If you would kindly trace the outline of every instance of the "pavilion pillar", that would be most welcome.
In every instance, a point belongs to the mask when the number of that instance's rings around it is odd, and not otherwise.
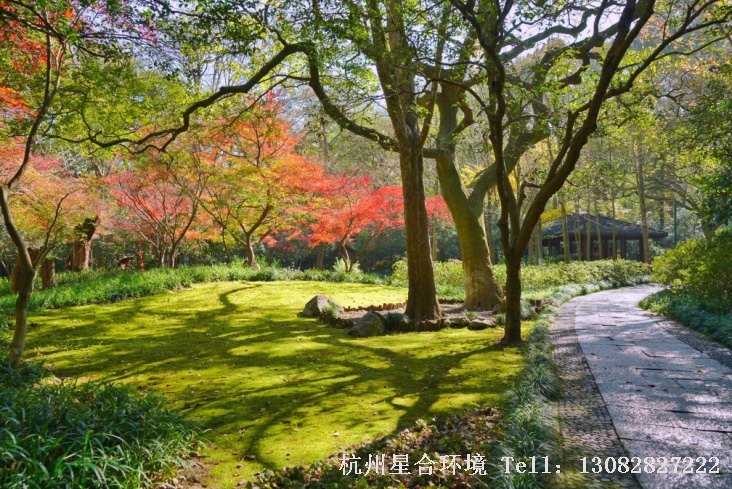
[[[627,259],[627,255],[626,238],[622,237],[621,239],[620,237],[620,254],[622,259]]]

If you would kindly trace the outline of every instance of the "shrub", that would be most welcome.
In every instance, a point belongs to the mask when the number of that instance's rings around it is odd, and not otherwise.
[[[714,340],[719,342],[732,349],[732,315],[727,312],[716,313],[717,305],[716,304],[710,308],[706,302],[696,297],[667,290],[649,296],[639,303],[643,308],[662,315],[670,317],[691,328],[699,331]]]
[[[732,311],[732,227],[728,227],[718,231],[711,240],[689,240],[666,252],[655,260],[653,271],[653,279],[658,282],[669,287],[674,293],[687,295],[695,298],[704,304],[704,308],[720,313]]]

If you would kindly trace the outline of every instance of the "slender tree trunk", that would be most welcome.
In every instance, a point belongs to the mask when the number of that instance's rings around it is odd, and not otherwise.
[[[537,236],[536,240],[537,246],[536,251],[537,261],[537,265],[543,265],[543,239],[542,232],[543,234],[542,226],[542,222],[541,218],[540,218],[536,228],[536,236]]]
[[[581,242],[580,211],[580,205],[579,196],[577,196],[575,200],[575,208],[574,215],[575,217],[574,222],[575,244],[576,242],[577,260],[582,262],[583,256],[582,258],[583,253],[581,249]]]
[[[223,247],[227,258],[227,261],[230,265],[232,262],[232,257],[228,246],[226,242],[226,233],[225,235],[226,230],[223,226],[221,229],[221,238]]]
[[[352,265],[349,253],[344,241],[340,241],[337,246],[338,246],[339,253],[344,263],[345,271],[350,273],[352,269]]]
[[[586,227],[586,261],[590,261],[592,259],[591,250],[592,252],[591,243],[591,227],[592,223],[591,214],[591,194],[588,194],[587,207],[586,219],[585,223]]]
[[[528,264],[530,265],[534,265],[535,263],[534,259],[535,253],[535,231],[532,231],[528,246],[527,245],[528,259]]]
[[[257,263],[253,248],[251,241],[251,235],[245,234],[244,248],[246,252],[247,258],[247,266],[254,269],[259,270],[260,268],[259,264]]]
[[[638,133],[636,140],[638,150],[637,154],[636,177],[637,188],[639,199],[639,203],[641,218],[642,235],[641,244],[641,249],[642,261],[650,262],[647,211],[647,206],[645,192],[645,170],[644,151],[642,134]]]
[[[493,230],[493,219],[494,209],[492,199],[492,191],[486,196],[486,222],[485,224],[487,236],[487,240],[489,251],[489,259],[492,265],[493,264],[497,263],[498,258],[497,256]]]
[[[437,247],[438,225],[437,219],[435,216],[432,223],[432,249],[431,247],[432,255],[432,260],[434,264],[437,260]],[[434,192],[436,196],[439,195],[439,179],[437,176],[435,179]]]
[[[317,252],[316,253],[316,259],[314,268],[320,270],[324,269],[324,261],[325,247],[324,243],[320,243],[316,248]]]
[[[571,259],[570,240],[568,226],[568,220],[566,208],[564,200],[560,200],[560,204],[562,223],[563,245],[564,263],[570,263]]]
[[[598,245],[598,258],[599,260],[603,259],[603,250],[601,234],[600,223],[600,219],[599,208],[597,199],[595,199],[596,224],[596,234]]]
[[[28,307],[36,275],[36,271],[28,249],[16,227],[11,211],[8,200],[9,189],[4,184],[0,188],[0,205],[6,230],[17,249],[20,260],[18,264],[19,268],[17,277],[18,283],[18,295],[15,306],[15,324],[13,336],[9,349],[9,362],[11,366],[16,367],[20,364],[25,345],[27,330],[27,319]]]

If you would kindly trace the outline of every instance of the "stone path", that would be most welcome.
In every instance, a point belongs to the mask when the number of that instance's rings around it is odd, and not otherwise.
[[[658,488],[732,488],[732,369],[728,366],[726,353],[697,335],[685,336],[684,330],[664,319],[637,308],[636,304],[644,297],[658,290],[651,285],[607,291],[576,298],[566,304],[554,329],[555,353],[565,389],[565,399],[560,403],[559,411],[565,443],[565,464],[573,462],[575,469],[558,481],[560,485],[571,487],[629,487]],[[623,450],[628,457],[653,457],[655,470],[661,466],[661,457],[667,458],[666,473],[649,473],[645,464],[640,464],[641,474],[624,474],[581,474],[581,457],[588,457],[587,469],[592,470],[591,457],[623,457]],[[710,469],[713,463],[702,465],[700,457],[719,459],[719,474],[683,473],[690,459],[677,464],[671,457],[692,457],[692,470]]]

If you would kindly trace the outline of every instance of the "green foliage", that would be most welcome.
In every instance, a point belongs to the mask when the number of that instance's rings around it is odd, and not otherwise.
[[[652,278],[656,281],[669,287],[673,293],[688,296],[703,304],[705,309],[719,314],[732,312],[732,226],[718,231],[711,240],[689,240],[668,251],[656,259],[654,263]]]
[[[577,283],[588,284],[603,282],[609,282],[615,285],[629,285],[645,280],[647,272],[647,266],[640,262],[625,260],[598,260],[600,261],[545,264],[541,265],[528,265],[522,267],[522,290],[537,290]],[[462,291],[464,277],[461,261],[435,262],[435,278],[439,290],[443,288]],[[406,264],[405,260],[401,260],[395,264],[392,279],[392,283],[407,283]],[[505,265],[498,264],[493,267],[496,279],[501,287],[505,287],[506,275]]]
[[[512,457],[519,462],[530,462],[530,457],[540,454],[554,460],[558,459],[560,454],[560,442],[559,431],[551,403],[560,396],[560,381],[552,358],[549,326],[556,318],[557,308],[547,308],[541,314],[537,323],[527,338],[526,355],[526,366],[520,375],[518,380],[507,394],[506,408],[508,413],[502,424],[503,439],[494,458],[498,461],[503,457]],[[496,462],[494,476],[499,487],[542,487],[540,474],[520,473],[516,472],[506,473],[500,462]]]
[[[710,338],[732,349],[732,314],[716,312],[717,307],[711,307],[701,299],[685,294],[669,290],[665,290],[649,296],[640,302],[640,306],[650,311],[673,318],[686,326],[701,332]]]
[[[337,273],[350,273],[355,275],[359,275],[363,273],[358,263],[353,261],[351,264],[351,270],[347,272],[345,262],[340,258],[336,258],[333,268],[333,271]]]
[[[35,291],[31,298],[29,309],[33,311],[81,305],[113,302],[130,298],[147,296],[186,287],[196,283],[202,283],[232,281],[251,281],[258,282],[292,280],[336,282],[352,282],[372,284],[382,284],[382,279],[375,275],[342,271],[310,270],[303,271],[278,267],[274,264],[264,264],[259,271],[236,263],[230,265],[198,266],[173,268],[158,268],[147,271],[90,271],[75,273],[62,273],[57,276],[57,287],[48,289]],[[0,311],[8,315],[12,315],[15,307],[15,295],[10,292],[9,280],[0,280]]]
[[[80,384],[73,382],[54,383],[41,380],[50,374],[38,363],[24,363],[20,368],[9,368],[4,344],[0,357],[0,485],[5,488],[48,487],[76,487],[125,488],[152,487],[173,473],[176,468],[186,464],[185,457],[197,443],[198,428],[167,408],[168,400],[154,395],[138,395],[130,389],[103,382],[91,382]]]

